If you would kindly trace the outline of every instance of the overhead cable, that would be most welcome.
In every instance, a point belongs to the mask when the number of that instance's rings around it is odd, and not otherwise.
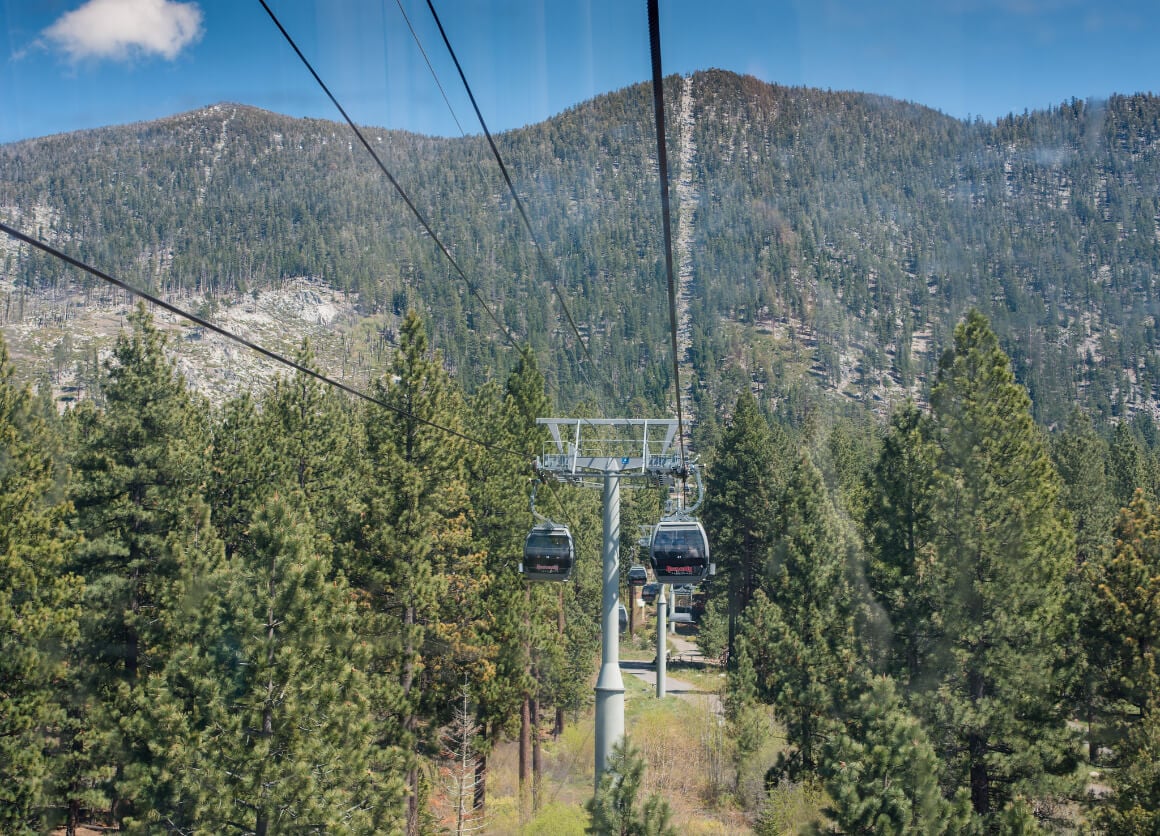
[[[407,25],[418,48],[447,107],[453,120],[457,126],[461,136],[465,136],[465,132],[457,117],[445,91],[414,27],[405,11],[401,0],[395,0],[400,12]]]
[[[427,0],[427,4],[460,77],[483,131],[524,224],[531,238],[550,284],[560,304],[566,319],[577,339],[592,368],[597,368],[588,346],[578,329],[555,278],[555,269],[548,260],[531,225],[523,203],[514,186],[506,166],[489,130],[460,63],[431,0]]]
[[[46,243],[0,222],[0,231],[39,250],[148,302],[248,348],[265,357],[365,401],[432,428],[493,451],[516,457],[526,462],[526,455],[465,434],[457,430],[435,423],[320,373],[278,353],[265,348],[252,341],[131,285],[81,261]]]
[[[657,145],[661,195],[664,241],[671,338],[671,347],[682,473],[687,473],[678,356],[678,337],[677,302],[673,263],[670,202],[668,182],[668,172],[660,44],[658,0],[647,0],[652,73],[652,83],[656,125]]]
[[[494,323],[500,330],[513,348],[520,349],[519,344],[511,332],[484,301],[476,285],[470,279],[420,211],[390,171],[361,131],[319,75],[265,0],[258,0],[290,46],[353,131],[363,146],[371,156],[423,228],[432,239]]]

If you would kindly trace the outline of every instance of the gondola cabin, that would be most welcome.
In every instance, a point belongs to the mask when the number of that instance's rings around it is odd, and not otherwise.
[[[650,543],[650,561],[657,581],[666,584],[699,584],[710,571],[708,541],[703,527],[697,519],[662,519],[654,528]]]
[[[573,541],[567,527],[547,521],[534,527],[528,535],[525,542],[523,561],[520,567],[525,579],[541,581],[567,581],[571,576],[574,563],[574,550]]]

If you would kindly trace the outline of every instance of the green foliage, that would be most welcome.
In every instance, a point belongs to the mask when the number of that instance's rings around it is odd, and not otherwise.
[[[821,773],[832,804],[824,810],[833,827],[818,831],[881,836],[908,834],[920,836],[965,832],[971,817],[968,792],[960,786],[952,802],[943,797],[938,779],[940,768],[938,754],[919,720],[908,713],[890,678],[877,678],[853,709],[845,731],[825,743]]]
[[[52,742],[65,719],[60,683],[68,674],[64,651],[78,638],[79,601],[84,589],[79,578],[63,571],[68,552],[76,543],[65,524],[71,508],[61,494],[57,459],[58,443],[53,426],[38,413],[32,393],[15,385],[5,343],[0,339],[0,829],[7,833],[43,832],[55,777],[63,772],[53,758]]]
[[[925,418],[915,405],[908,403],[896,411],[892,417],[877,460],[867,478],[867,492],[870,497],[864,519],[868,586],[872,594],[888,615],[891,634],[883,650],[875,646],[872,652],[881,668],[900,681],[907,682],[917,675],[921,662],[932,648],[931,621],[933,602],[915,582],[932,558],[932,494],[936,449],[926,438],[929,433]]]
[[[1111,798],[1098,806],[1095,811],[1094,819],[1099,832],[1115,836],[1132,836],[1160,831],[1160,714],[1154,701],[1133,729],[1122,739],[1121,767],[1113,772],[1111,780],[1113,792]]]
[[[759,836],[798,836],[807,826],[822,822],[822,812],[826,798],[820,781],[815,776],[796,783],[783,782],[766,790],[764,802],[759,811],[753,830]]]
[[[1087,565],[1089,599],[1088,624],[1091,664],[1097,676],[1097,690],[1107,721],[1122,732],[1124,723],[1133,724],[1148,711],[1160,688],[1157,653],[1160,642],[1160,512],[1155,504],[1139,490],[1131,504],[1120,512],[1113,534],[1115,542]]]
[[[136,721],[138,688],[168,663],[169,653],[188,629],[187,608],[198,593],[200,562],[212,563],[221,558],[202,495],[209,442],[207,408],[191,396],[164,351],[165,340],[142,305],[130,317],[131,332],[119,337],[103,378],[104,409],[82,408],[75,417],[74,479],[71,493],[84,542],[72,553],[71,568],[86,579],[81,643],[72,651],[74,696],[69,703],[69,727],[64,748],[68,753],[67,803],[73,808],[95,788],[122,795],[119,814],[132,814],[135,793],[146,791],[139,782],[126,776],[131,764],[149,759],[148,742]]]
[[[1141,489],[1154,497],[1149,470],[1149,459],[1144,445],[1127,422],[1121,421],[1115,427],[1108,457],[1108,477],[1110,484],[1112,497],[1117,507],[1125,507],[1131,502],[1136,490]]]
[[[667,802],[654,794],[639,807],[637,800],[645,768],[645,762],[639,751],[625,738],[615,743],[593,798],[585,804],[592,819],[586,832],[598,836],[675,836],[677,829],[670,824],[671,813]]]
[[[200,494],[206,477],[205,455],[209,446],[205,407],[193,400],[171,362],[164,355],[165,340],[141,305],[130,318],[131,332],[119,338],[103,382],[104,410],[85,410],[78,416],[79,446],[73,458],[77,474],[73,495],[79,526],[86,539],[74,565],[89,580],[85,608],[94,622],[87,631],[94,660],[116,678],[132,681],[143,671],[163,665],[167,625],[163,617],[173,584],[183,570],[172,547],[203,525],[207,510]]]
[[[817,769],[820,744],[828,732],[829,718],[851,688],[856,667],[852,592],[846,576],[847,544],[837,516],[825,493],[820,473],[807,456],[801,457],[792,472],[779,505],[776,544],[757,593],[744,614],[738,649],[752,661],[759,695],[776,706],[794,750],[780,765],[777,773],[794,780]]]
[[[1052,437],[1052,456],[1063,484],[1062,503],[1070,513],[1075,527],[1078,563],[1083,564],[1094,558],[1109,541],[1111,529],[1114,520],[1117,489],[1113,490],[1108,477],[1109,446],[1096,432],[1089,417],[1085,413],[1072,413],[1066,428]]]
[[[949,792],[968,784],[975,813],[987,818],[1021,793],[1034,797],[1063,787],[1050,776],[1067,776],[1075,765],[1073,744],[1065,726],[1074,626],[1066,611],[1066,584],[1075,556],[1069,517],[1060,506],[1060,484],[1042,435],[1033,423],[1026,391],[1014,382],[1009,362],[984,317],[974,311],[956,328],[954,348],[945,353],[932,395],[932,439],[939,451],[932,492],[933,560],[914,580],[920,593],[932,602],[931,624],[939,630],[936,645],[917,673],[916,709],[944,750],[946,787]]]
[[[526,836],[537,836],[541,834],[553,834],[553,836],[583,836],[587,831],[588,818],[578,806],[559,803],[548,803],[520,832]]]
[[[356,633],[359,624],[352,594],[341,574],[335,578],[302,500],[273,498],[256,512],[243,546],[228,565],[209,580],[210,588],[195,618],[200,629],[174,655],[162,674],[154,678],[138,708],[148,725],[152,759],[136,763],[130,771],[151,788],[152,802],[126,827],[151,832],[161,827],[182,830],[200,827],[216,833],[240,825],[252,832],[273,832],[289,822],[315,830],[351,829],[364,832],[399,822],[402,789],[398,769],[401,759],[375,747],[368,677],[369,647]]]
[[[747,388],[739,394],[731,421],[724,434],[707,481],[704,520],[720,575],[710,584],[713,599],[725,598],[729,622],[729,643],[732,650],[737,616],[749,603],[760,584],[761,574],[773,544],[776,499],[784,481],[785,444],[778,446],[773,430],[758,409],[755,399]],[[726,589],[720,589],[720,580],[725,580]]]
[[[423,323],[414,312],[407,317],[389,377],[376,382],[375,396],[395,409],[391,412],[374,405],[362,413],[366,442],[364,475],[357,485],[359,506],[351,553],[351,574],[359,580],[370,634],[375,636],[372,661],[381,738],[407,754],[409,792],[408,831],[418,827],[419,749],[433,745],[432,738],[465,674],[470,681],[489,679],[486,642],[474,603],[484,581],[483,558],[471,538],[464,441],[431,426],[458,428],[465,409],[438,357],[429,351]]]

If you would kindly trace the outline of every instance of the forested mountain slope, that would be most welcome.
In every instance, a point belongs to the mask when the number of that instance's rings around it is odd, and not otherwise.
[[[1142,94],[972,124],[879,96],[779,87],[718,70],[667,80],[666,96],[682,248],[688,355],[703,403],[731,403],[739,368],[758,381],[767,406],[795,414],[826,391],[883,407],[909,391],[920,395],[957,318],[973,304],[989,317],[1043,421],[1058,421],[1078,399],[1105,416],[1157,405],[1156,275],[1160,265],[1160,98]],[[469,390],[514,361],[504,338],[346,126],[223,104],[158,121],[0,145],[0,218],[142,287],[222,301],[307,276],[349,292],[388,338],[408,306],[426,309],[436,343]],[[367,138],[500,319],[537,350],[559,403],[566,408],[589,395],[616,412],[636,404],[667,412],[670,369],[651,101],[644,85],[599,97],[543,123],[496,138],[596,367],[590,370],[482,137],[439,139],[368,128]],[[8,293],[76,280],[73,269],[5,242],[0,249],[0,279]]]

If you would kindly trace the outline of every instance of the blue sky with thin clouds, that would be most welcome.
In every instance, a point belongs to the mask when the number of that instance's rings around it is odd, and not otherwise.
[[[1160,92],[1160,4],[1153,0],[804,0],[795,3],[772,0],[660,0],[663,63],[666,74],[719,67],[782,84],[876,93],[917,102],[961,118],[998,116],[1111,93]],[[256,0],[0,0],[0,142],[97,126],[152,119],[223,101],[242,102],[289,115],[339,118]],[[649,79],[646,0],[433,0],[492,131],[499,131],[543,120],[593,96]],[[424,0],[267,0],[356,122],[445,136],[480,130]],[[451,103],[450,112],[424,59],[424,51]]]

